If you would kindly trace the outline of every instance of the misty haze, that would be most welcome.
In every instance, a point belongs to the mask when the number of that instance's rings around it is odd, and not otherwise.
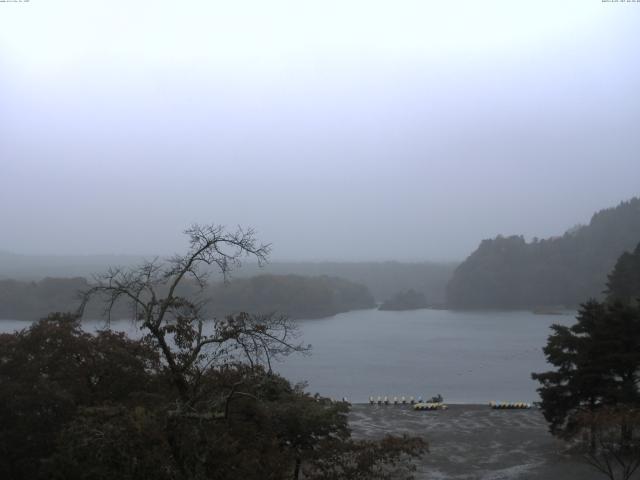
[[[596,0],[449,2],[332,1],[148,2],[4,1],[0,6],[0,479],[295,479],[640,479],[640,64],[640,2]]]

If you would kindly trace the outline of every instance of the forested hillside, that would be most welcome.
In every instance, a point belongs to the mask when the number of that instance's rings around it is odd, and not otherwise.
[[[379,310],[396,311],[421,309],[429,307],[429,304],[424,294],[411,289],[406,291],[400,292],[384,302],[380,305]]]
[[[242,311],[253,313],[275,313],[285,314],[292,318],[316,318],[329,316],[354,309],[371,308],[376,305],[366,286],[339,278],[323,276],[315,277],[307,277],[292,275],[263,275],[254,277],[236,279],[226,284],[221,282],[213,284],[205,294],[209,299],[205,307],[209,315],[224,316]],[[74,310],[79,306],[80,300],[77,292],[88,289],[89,284],[85,278],[46,278],[38,282],[28,282],[12,280],[0,280],[0,319],[17,319],[32,320],[45,317],[49,312]],[[102,316],[102,307],[89,303],[86,318],[97,318]],[[130,318],[131,312],[123,305],[116,305],[113,315],[118,318]],[[186,283],[181,286],[180,294],[187,296],[194,295],[197,286]]]
[[[273,261],[261,267],[254,263],[246,262],[233,273],[235,278],[244,278],[268,274],[276,275],[323,276],[338,277],[365,285],[377,301],[382,302],[401,291],[412,289],[425,294],[431,304],[441,304],[445,302],[445,288],[458,263],[418,262],[413,263],[392,261],[384,262],[301,262]],[[60,256],[42,255],[18,255],[0,251],[0,279],[9,279],[37,281],[47,277],[65,278],[72,277],[81,277],[90,278],[94,274],[105,270],[110,266],[130,267],[143,261],[143,256],[125,255]],[[220,279],[217,272],[212,272],[212,280]],[[145,258],[154,258],[153,254]]]
[[[37,282],[29,282],[14,280],[0,280],[0,319],[9,319],[32,320],[44,318],[51,312],[70,311],[76,309],[81,302],[77,292],[88,288],[88,283],[85,278],[79,277],[75,278],[46,278]]]
[[[324,276],[308,277],[293,275],[261,275],[248,278],[238,278],[227,284],[219,283],[214,286],[211,303],[215,313],[222,315],[242,311],[268,313],[273,312],[285,313],[292,318],[321,318],[356,309],[372,308],[376,305],[367,287],[341,278]]]
[[[559,306],[574,307],[589,298],[601,298],[606,287],[607,275],[612,269],[623,252],[633,250],[640,240],[640,198],[634,198],[615,207],[603,210],[595,214],[588,225],[571,229],[562,236],[528,242],[521,236],[500,237],[490,240],[483,240],[480,245],[455,271],[447,287],[447,300],[450,307],[457,308],[527,308],[543,306]]]
[[[451,262],[446,263],[430,262],[417,262],[413,263],[392,261],[385,262],[275,262],[267,264],[263,269],[264,273],[283,275],[290,274],[308,276],[326,276],[343,278],[366,286],[377,301],[382,302],[387,300],[397,293],[411,289],[424,294],[432,304],[441,304],[445,302],[446,286],[458,264]],[[238,270],[236,276],[254,276],[260,273],[256,266],[248,264]]]
[[[608,278],[606,293],[608,301],[613,302],[619,301],[625,303],[635,303],[640,302],[640,242],[633,252],[626,252],[622,254]]]

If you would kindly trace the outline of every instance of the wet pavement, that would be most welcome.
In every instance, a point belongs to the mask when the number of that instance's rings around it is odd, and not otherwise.
[[[406,434],[422,436],[429,444],[429,452],[420,460],[416,479],[494,480],[521,479],[595,480],[605,478],[577,457],[563,453],[564,445],[552,437],[547,430],[547,425],[540,411],[536,409],[524,410],[493,410],[484,405],[451,405],[445,411],[414,411],[410,405],[373,406],[353,405],[350,415],[350,423],[354,437],[374,439],[389,434]]]

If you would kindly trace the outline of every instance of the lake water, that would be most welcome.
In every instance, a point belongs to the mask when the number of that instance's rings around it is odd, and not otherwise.
[[[530,379],[530,373],[548,370],[542,350],[550,331],[549,326],[554,323],[571,324],[575,322],[574,315],[537,315],[530,312],[465,312],[441,310],[422,310],[399,312],[361,310],[337,315],[331,318],[299,321],[303,342],[312,344],[311,356],[294,355],[273,367],[293,382],[305,380],[309,383],[308,390],[336,398],[346,397],[353,402],[364,402],[372,395],[429,397],[439,393],[449,403],[483,403],[491,401],[537,401],[537,383]],[[23,328],[29,323],[7,320],[0,322],[0,330],[7,331]],[[112,322],[112,328],[136,334],[135,328],[127,321]],[[98,328],[103,323],[89,322],[88,329]]]

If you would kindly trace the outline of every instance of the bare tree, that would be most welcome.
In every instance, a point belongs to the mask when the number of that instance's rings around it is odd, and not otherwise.
[[[233,270],[240,266],[242,257],[254,258],[261,266],[267,259],[271,246],[258,243],[253,230],[239,228],[231,233],[218,225],[193,225],[184,232],[189,237],[189,250],[183,255],[176,255],[163,262],[156,258],[129,269],[113,268],[96,278],[92,287],[82,293],[80,315],[90,300],[97,297],[104,302],[108,322],[115,304],[125,300],[131,307],[134,320],[159,349],[182,401],[187,404],[196,400],[201,378],[211,369],[234,364],[248,364],[252,367],[263,366],[271,373],[272,358],[295,352],[303,352],[308,349],[296,341],[297,333],[294,325],[285,316],[239,313],[222,319],[208,318],[204,308],[206,304],[205,292],[210,274],[216,269],[226,281]],[[235,386],[228,397],[241,394]]]

